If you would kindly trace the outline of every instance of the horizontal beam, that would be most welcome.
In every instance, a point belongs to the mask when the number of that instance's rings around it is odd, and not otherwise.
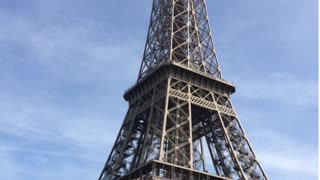
[[[236,90],[234,85],[222,79],[214,77],[214,76],[203,73],[199,71],[196,71],[190,68],[185,67],[173,62],[167,62],[169,63],[164,63],[151,73],[145,78],[126,91],[124,95],[124,99],[132,103],[134,101],[135,101],[144,94],[148,93],[153,87],[162,82],[166,79],[170,77],[184,82],[194,86],[225,96],[229,96],[235,92]]]
[[[195,179],[217,180],[231,180],[231,179],[207,173],[176,165],[159,161],[155,160],[153,160],[131,171],[122,177],[121,177],[116,180],[130,180],[142,178],[153,179],[151,180],[163,179],[167,178],[168,179],[175,179],[174,175],[179,174],[185,177],[189,177],[188,179],[194,178]],[[167,174],[163,174],[159,172],[167,172]]]

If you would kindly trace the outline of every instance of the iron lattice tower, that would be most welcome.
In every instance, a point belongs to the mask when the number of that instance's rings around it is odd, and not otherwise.
[[[129,179],[242,179],[268,179],[255,155],[230,100],[230,96],[235,92],[235,86],[223,80],[214,46],[209,23],[205,0],[153,0],[153,4],[149,29],[143,58],[138,78],[137,83],[124,94],[124,98],[129,102],[129,108],[113,147],[101,174],[98,180]],[[203,154],[209,154],[210,159],[205,159]]]

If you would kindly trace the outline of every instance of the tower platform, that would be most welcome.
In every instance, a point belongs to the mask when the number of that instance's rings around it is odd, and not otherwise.
[[[228,178],[214,175],[204,172],[202,172],[187,168],[155,160],[153,160],[135,169],[124,176],[117,179],[118,180],[231,180]]]

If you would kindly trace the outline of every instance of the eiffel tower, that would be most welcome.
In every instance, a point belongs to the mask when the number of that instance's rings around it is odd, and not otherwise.
[[[230,100],[230,96],[235,92],[235,86],[223,79],[213,42],[210,28],[205,0],[153,0],[152,10],[148,34],[140,70],[136,84],[124,93],[124,98],[130,105],[113,147],[101,174],[98,180],[140,180],[145,179],[212,180],[239,179],[243,180],[256,179],[264,180],[268,179],[256,157]]]

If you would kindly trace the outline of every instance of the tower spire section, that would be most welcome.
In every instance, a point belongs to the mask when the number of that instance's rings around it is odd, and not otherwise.
[[[142,80],[162,64],[173,62],[192,69],[193,70],[202,72],[218,78],[222,78],[217,57],[215,50],[211,33],[205,0],[154,0],[153,3],[151,18],[144,54],[138,78],[138,82]]]
[[[247,180],[267,180],[268,178],[257,159],[231,102],[230,97],[235,91],[235,86],[223,80],[213,42],[208,18],[205,0],[153,0],[153,4],[149,29],[143,58],[137,82],[132,88],[125,92],[124,97],[129,104],[129,108],[106,163],[98,180],[165,179],[182,179],[197,180],[201,179],[220,180],[234,179]]]

